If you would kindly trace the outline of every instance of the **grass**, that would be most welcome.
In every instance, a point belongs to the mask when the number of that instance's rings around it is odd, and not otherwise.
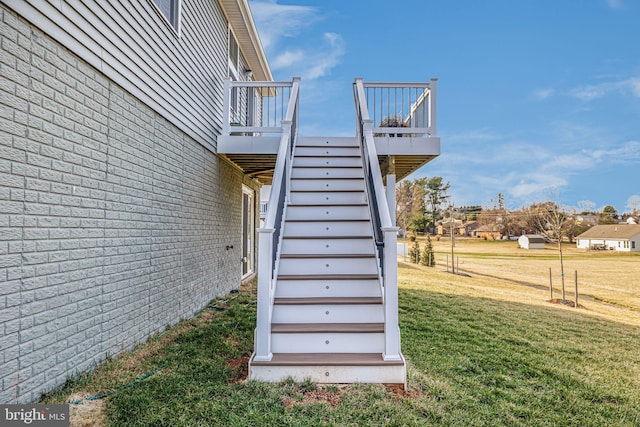
[[[311,382],[270,384],[244,381],[247,359],[251,352],[255,314],[255,286],[245,285],[235,299],[225,303],[217,301],[211,304],[226,307],[224,311],[205,310],[200,316],[177,325],[161,336],[77,379],[44,398],[46,402],[62,403],[78,396],[95,394],[129,384],[106,399],[84,403],[75,407],[105,404],[95,414],[84,419],[74,414],[73,425],[158,426],[187,426],[210,425],[247,426],[275,425],[282,426],[411,426],[415,425],[472,426],[504,425],[525,426],[640,426],[640,316],[636,311],[596,300],[584,301],[585,310],[546,303],[549,292],[524,284],[533,270],[555,259],[531,259],[506,245],[473,243],[459,245],[462,266],[462,253],[470,276],[449,275],[442,266],[431,268],[399,263],[400,311],[403,352],[408,362],[408,391],[401,392],[376,385],[327,386],[322,388]],[[486,276],[471,272],[475,263],[499,263],[516,257],[521,269],[492,267]],[[607,256],[601,259],[616,264],[627,257]],[[161,367],[159,372],[140,382],[132,381]],[[626,289],[634,286],[614,284],[611,289]],[[583,255],[575,254],[577,262]]]

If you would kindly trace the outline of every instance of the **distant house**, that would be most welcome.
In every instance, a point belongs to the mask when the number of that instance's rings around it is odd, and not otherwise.
[[[603,250],[613,250],[627,252],[636,252],[640,251],[640,225],[634,224],[608,224],[594,226],[577,237],[577,247],[582,249]]]
[[[543,237],[539,235],[533,235],[529,234],[527,235],[523,235],[518,238],[518,243],[520,248],[527,249],[545,249],[545,241]]]
[[[495,225],[484,225],[475,229],[472,233],[476,238],[482,238],[486,240],[500,240],[502,236],[501,232],[497,230]]]

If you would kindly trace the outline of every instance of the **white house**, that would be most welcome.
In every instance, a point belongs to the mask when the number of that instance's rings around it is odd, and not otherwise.
[[[597,225],[589,229],[577,237],[577,247],[583,249],[606,250],[613,250],[625,252],[636,252],[640,251],[640,225],[622,223],[624,224],[617,224]]]
[[[1,34],[0,101],[2,105],[0,157],[0,403],[36,401],[41,392],[64,383],[67,378],[143,341],[149,336],[197,312],[212,299],[238,287],[242,279],[256,273],[255,226],[258,222],[260,171],[241,167],[216,149],[223,124],[224,82],[226,78],[241,81],[251,77],[265,82],[273,79],[245,0],[185,1],[181,0],[77,1],[12,0],[0,2]],[[236,110],[248,107],[237,93]],[[274,160],[263,169],[273,169]]]
[[[518,239],[518,244],[520,248],[529,249],[545,249],[545,240],[542,236],[538,235],[521,235]]]

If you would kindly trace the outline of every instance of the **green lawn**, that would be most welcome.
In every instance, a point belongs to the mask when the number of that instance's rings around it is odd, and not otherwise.
[[[45,398],[46,402],[63,402],[109,390],[119,389],[107,398],[75,405],[74,425],[155,426],[381,426],[457,426],[640,426],[640,327],[611,319],[588,309],[578,310],[546,303],[544,292],[504,281],[452,275],[442,271],[400,263],[400,313],[403,352],[408,362],[408,391],[399,392],[376,385],[363,385],[318,387],[311,383],[268,384],[245,381],[247,357],[251,354],[255,312],[254,286],[243,287],[235,300],[212,302],[226,310],[205,310],[202,315],[178,325],[161,336],[75,380]],[[93,405],[99,409],[89,415],[81,409]],[[158,372],[139,382],[134,380],[161,368]]]

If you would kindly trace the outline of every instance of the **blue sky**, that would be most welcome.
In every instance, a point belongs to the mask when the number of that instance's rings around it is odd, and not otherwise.
[[[294,76],[301,76],[301,133],[305,135],[355,135],[355,118],[351,88],[354,77],[363,77],[365,81],[427,81],[432,77],[438,77],[438,130],[442,155],[409,177],[440,176],[451,183],[450,193],[456,205],[480,204],[489,207],[501,192],[508,207],[515,208],[551,198],[569,207],[593,206],[596,210],[610,204],[623,213],[640,198],[640,0],[434,0],[384,1],[310,0],[248,0],[275,79],[288,81]]]

